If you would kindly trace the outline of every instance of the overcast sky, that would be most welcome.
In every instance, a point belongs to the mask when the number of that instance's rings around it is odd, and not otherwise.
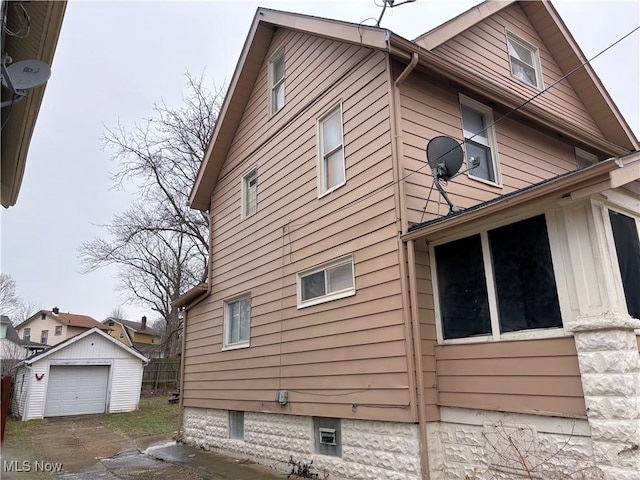
[[[69,0],[53,66],[31,144],[24,178],[17,205],[1,212],[1,270],[15,278],[19,296],[48,310],[57,305],[61,311],[89,315],[101,321],[127,300],[117,290],[116,268],[109,268],[81,276],[77,250],[80,243],[103,233],[96,225],[108,223],[114,213],[126,209],[133,192],[111,190],[110,173],[117,168],[109,159],[109,152],[101,149],[100,139],[105,126],[114,126],[118,121],[127,126],[151,114],[154,101],[163,99],[169,106],[178,105],[185,86],[184,74],[187,70],[197,75],[204,71],[209,82],[221,84],[230,80],[256,9],[260,6],[321,16],[358,23],[369,17],[379,17],[380,9],[372,1],[324,1],[300,2],[286,1],[170,2],[82,2]],[[591,57],[640,24],[640,3],[636,0],[587,2],[556,0],[555,6],[587,57]],[[594,68],[637,136],[640,132],[639,95],[639,33],[637,32],[596,60]],[[480,2],[419,0],[387,11],[381,25],[406,38],[412,39]],[[144,314],[155,319],[155,313],[140,306],[124,304],[129,319],[138,320]]]

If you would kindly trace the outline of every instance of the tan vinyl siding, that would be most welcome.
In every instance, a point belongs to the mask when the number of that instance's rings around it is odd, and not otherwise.
[[[423,73],[417,73],[408,78],[401,86],[401,107],[404,155],[403,159],[407,216],[409,222],[423,222],[448,213],[448,207],[437,191],[432,192],[427,211],[423,213],[432,183],[431,171],[426,161],[425,147],[432,138],[443,135],[462,141],[462,126],[458,91],[441,83]],[[501,188],[469,178],[465,172],[448,183],[446,190],[454,204],[463,209],[517,190],[551,177],[576,169],[574,145],[563,142],[537,129],[532,128],[512,118],[508,118],[495,124],[495,132],[502,183]],[[494,111],[494,121],[501,117],[502,112]],[[475,99],[487,105],[481,97]],[[461,171],[467,168],[464,162]]]
[[[587,417],[575,345],[573,337],[549,339],[446,345],[438,345],[435,349],[439,405],[446,406],[576,417]]]
[[[268,117],[267,64],[263,65],[212,196],[212,295],[187,313],[184,406],[401,421],[410,421],[408,380],[398,260],[395,203],[391,187],[370,194],[393,181],[392,171],[388,89],[384,53],[279,29],[265,58],[284,45],[286,94],[286,105],[272,117]],[[353,255],[356,295],[298,310],[296,273],[346,255]],[[316,119],[342,102],[346,184],[324,197],[317,199]],[[250,348],[222,351],[224,300],[246,292],[251,292]],[[243,171],[257,166],[257,213],[248,219],[240,220],[240,181]],[[289,404],[283,408],[274,401],[278,389],[289,391]]]
[[[435,348],[437,342],[434,311],[433,292],[430,277],[430,266],[428,253],[422,249],[416,249],[416,267],[420,331],[423,371],[424,396],[427,412],[427,421],[439,421],[439,413],[437,405],[437,392]]]
[[[472,27],[435,49],[437,53],[457,63],[470,68],[498,84],[522,95],[523,100],[534,96],[539,90],[511,76],[505,33],[506,29],[530,44],[538,48],[539,52],[544,88],[556,82],[565,74],[562,70],[518,3],[504,9]],[[568,122],[588,132],[595,137],[604,138],[585,106],[568,81],[562,81],[533,101],[537,104]]]

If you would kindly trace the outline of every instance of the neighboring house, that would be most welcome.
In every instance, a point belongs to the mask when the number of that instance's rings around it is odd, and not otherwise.
[[[137,350],[149,358],[163,358],[162,343],[162,337],[160,333],[147,325],[147,317],[143,316],[140,323],[113,317],[106,318],[102,323],[110,329],[109,335],[120,340],[124,344]]]
[[[43,352],[26,359],[15,375],[14,388],[14,400],[18,417],[22,420],[40,419],[46,417],[106,413],[126,412],[138,409],[141,388],[143,368],[149,360],[137,351],[127,347],[98,328],[91,328]]]
[[[191,206],[209,214],[211,227],[208,281],[175,302],[185,308],[181,399],[183,440],[268,462],[308,461],[332,478],[518,478],[532,468],[535,478],[559,478],[554,465],[565,475],[583,468],[584,478],[599,478],[587,468],[596,466],[609,478],[636,478],[640,461],[640,359],[635,329],[640,327],[639,285],[640,157],[637,140],[588,63],[555,85],[556,81],[587,61],[552,5],[546,1],[486,2],[411,42],[385,29],[263,9],[257,11],[191,196]],[[460,211],[451,215],[437,191],[424,153],[429,140],[446,135],[463,144],[468,166],[444,188]]]
[[[2,31],[2,61],[8,58],[7,65],[25,60],[39,60],[51,66],[53,60],[67,4],[66,0],[29,2],[17,1],[3,1],[1,5]],[[2,121],[1,177],[1,203],[6,209],[16,203],[24,172],[29,146],[43,97],[46,85],[29,90],[21,100],[17,101],[5,86],[3,78],[1,115]]]
[[[45,310],[41,310],[17,326],[16,329],[20,338],[25,341],[35,341],[50,346],[56,345],[67,339],[79,334],[92,328],[98,328],[108,333],[109,328],[89,316],[66,313],[61,313],[56,306],[51,311]]]
[[[15,362],[23,360],[31,354],[45,350],[48,346],[36,342],[26,341],[20,338],[11,321],[8,316],[2,315],[0,322],[0,359],[2,362],[2,373],[5,374],[7,367],[12,368]]]

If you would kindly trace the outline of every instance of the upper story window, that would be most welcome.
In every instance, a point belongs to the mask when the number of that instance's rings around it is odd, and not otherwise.
[[[508,49],[511,73],[514,77],[538,89],[542,90],[542,77],[539,53],[538,49],[532,45],[519,38],[510,32],[507,32],[506,36]]]
[[[55,335],[57,336],[62,335],[62,326],[56,326],[55,329]]]
[[[340,104],[319,119],[317,124],[319,148],[318,169],[318,195],[321,196],[345,184],[345,164],[343,140],[342,109]]]
[[[324,264],[302,272],[298,273],[297,283],[298,289],[298,307],[300,308],[356,294],[355,293],[354,266],[352,256],[347,256]]]
[[[48,338],[48,330],[44,330],[41,332],[41,336],[40,343],[45,344],[47,344]]]
[[[640,220],[609,209],[609,214],[620,273],[627,306],[628,312],[630,316],[640,319],[640,247],[639,228]]]
[[[495,137],[495,131],[493,127],[493,117],[491,108],[467,97],[460,95],[462,123],[469,176],[473,178],[482,180],[500,186],[500,178]]]
[[[557,328],[562,326],[562,321],[548,235],[545,214],[534,217],[440,245],[434,247],[437,290],[437,303],[441,324],[440,339],[446,340],[478,336],[491,336],[497,341],[503,334],[525,330]]]
[[[31,334],[30,328],[25,328],[23,332],[23,339],[26,341],[30,341],[30,332]]]
[[[256,213],[257,209],[257,170],[254,168],[244,175],[242,181],[242,218],[246,218]]]
[[[598,157],[595,155],[586,151],[576,147],[575,150],[576,162],[578,169],[585,168],[595,164],[598,160]]]
[[[280,49],[269,62],[269,103],[270,115],[273,115],[279,111],[285,104],[285,62],[284,49]]]
[[[236,348],[249,346],[250,336],[250,327],[251,299],[250,295],[245,295],[241,297],[226,301],[224,305],[224,347]]]

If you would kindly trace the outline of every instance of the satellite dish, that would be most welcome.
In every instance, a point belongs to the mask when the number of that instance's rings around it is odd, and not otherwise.
[[[447,181],[458,172],[462,165],[464,156],[463,151],[458,141],[450,137],[444,136],[438,136],[430,140],[426,148],[426,153],[428,162],[432,169],[437,171],[437,177]]]
[[[49,65],[44,62],[37,60],[23,60],[11,64],[3,68],[2,84],[11,90],[15,95],[16,91],[33,89],[46,83],[51,75],[51,71]]]
[[[462,165],[464,155],[461,147],[458,141],[450,137],[444,136],[439,136],[431,139],[427,145],[426,150],[427,161],[431,167],[434,180],[434,184],[450,207],[450,214],[461,210],[454,205],[441,184],[440,180],[448,181],[458,172]]]

